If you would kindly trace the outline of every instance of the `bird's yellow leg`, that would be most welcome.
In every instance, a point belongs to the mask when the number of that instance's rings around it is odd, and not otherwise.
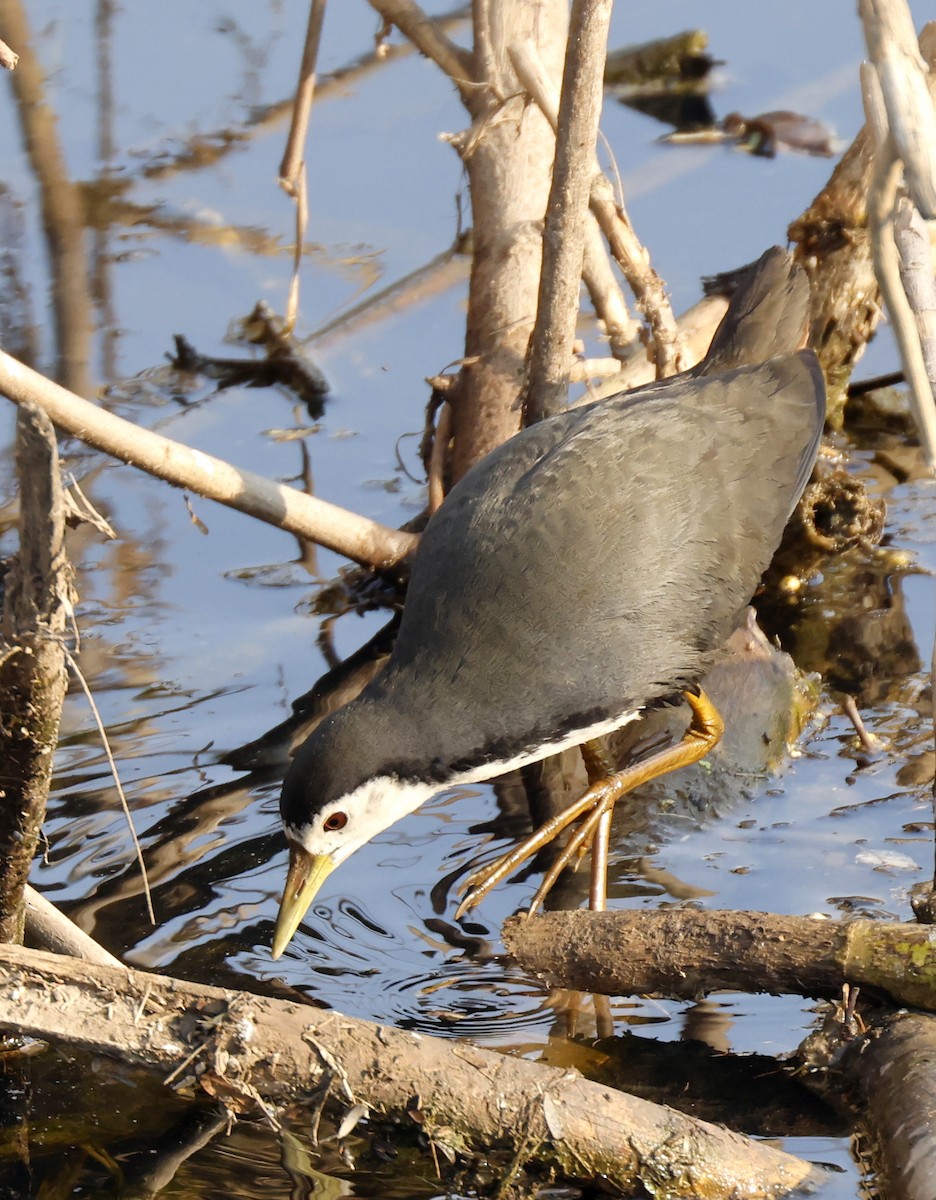
[[[606,907],[607,891],[607,869],[613,813],[613,801],[601,806],[591,839],[583,839],[576,866],[590,847],[592,856],[589,898],[589,908],[593,911],[604,911]],[[594,739],[584,742],[580,748],[590,786],[615,774],[614,766],[603,742]],[[541,902],[540,892],[544,898],[555,882],[550,880],[548,887],[541,885],[527,913],[531,916]]]
[[[662,749],[641,762],[593,782],[581,798],[552,818],[506,855],[471,875],[467,881],[468,890],[456,911],[457,919],[478,904],[499,882],[585,814],[589,814],[582,827],[573,837],[573,851],[563,862],[563,867],[579,849],[587,845],[586,838],[600,829],[602,822],[609,822],[612,805],[627,792],[655,778],[698,761],[710,751],[722,737],[724,726],[718,711],[701,688],[698,695],[688,691],[683,694],[692,712],[689,726],[679,743]],[[590,773],[597,761],[590,746],[585,761]],[[593,871],[592,895],[603,902],[603,885],[595,886]],[[546,894],[541,887],[537,893],[537,905]],[[606,860],[603,871],[606,876]]]
[[[560,852],[546,873],[527,910],[527,915],[532,915],[537,909],[551,890],[563,870],[572,863],[574,858],[577,862],[590,845],[595,845],[597,838],[596,834],[604,820],[610,817],[613,811],[613,801],[607,799],[603,802],[599,802],[595,809],[583,819],[580,825]]]

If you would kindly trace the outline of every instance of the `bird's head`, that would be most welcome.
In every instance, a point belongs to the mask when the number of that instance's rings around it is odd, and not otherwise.
[[[300,749],[285,778],[279,807],[289,850],[289,868],[274,935],[272,954],[274,960],[282,954],[328,875],[352,853],[396,821],[411,812],[436,791],[438,786],[402,780],[392,773],[372,774],[359,782],[351,783],[345,760],[333,767],[335,749],[324,730],[316,732]]]

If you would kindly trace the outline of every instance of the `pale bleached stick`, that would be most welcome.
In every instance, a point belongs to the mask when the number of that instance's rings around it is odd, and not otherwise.
[[[154,476],[255,517],[295,535],[312,540],[363,565],[385,568],[397,564],[415,549],[419,537],[386,526],[233,465],[135,425],[88,402],[0,351],[0,392],[18,405],[31,403],[43,409],[59,428],[67,431],[86,443]]]
[[[927,67],[921,54],[907,0],[860,0],[859,6],[868,52],[879,82],[888,125],[899,158],[903,163],[907,185],[914,202],[927,220],[936,217],[936,116],[927,81]]]
[[[936,471],[936,410],[926,370],[915,320],[901,282],[894,233],[893,220],[903,169],[888,122],[884,99],[877,71],[873,65],[863,62],[861,70],[862,92],[866,118],[874,138],[874,168],[867,201],[868,221],[875,272],[893,327],[910,393],[918,431],[929,468]]]
[[[926,373],[929,380],[931,393],[936,397],[936,280],[933,268],[933,256],[929,231],[926,223],[914,203],[907,196],[898,198],[894,219],[894,235],[899,258],[899,267],[903,288],[916,322]]]

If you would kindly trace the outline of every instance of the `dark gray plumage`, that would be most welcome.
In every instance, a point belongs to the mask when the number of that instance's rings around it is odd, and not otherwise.
[[[521,433],[487,457],[458,484],[429,523],[416,556],[397,642],[385,671],[356,700],[323,722],[298,751],[283,787],[282,816],[293,831],[308,826],[317,811],[377,775],[441,785],[469,770],[508,761],[602,721],[615,719],[699,680],[715,648],[731,632],[767,566],[812,468],[824,417],[824,388],[813,353],[795,353],[803,335],[809,289],[784,252],[775,250],[765,255],[736,295],[706,361],[692,373],[560,414]]]

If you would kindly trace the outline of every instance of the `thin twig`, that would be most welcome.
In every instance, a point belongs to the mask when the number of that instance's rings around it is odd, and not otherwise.
[[[298,315],[300,283],[300,270],[308,220],[307,177],[305,163],[301,163],[292,190],[295,203],[295,230],[293,260],[293,270],[288,295],[284,320],[286,333],[292,334]]]
[[[286,324],[289,331],[293,330],[298,315],[301,259],[308,221],[307,176],[304,148],[315,89],[317,61],[326,0],[310,0],[310,8],[299,78],[296,91],[287,143],[279,171],[279,185],[294,199],[296,211],[293,269],[286,308]]]
[[[440,406],[436,422],[429,463],[428,476],[428,510],[430,515],[440,507],[444,498],[444,470],[452,429],[451,406],[447,401]]]
[[[304,149],[311,107],[315,91],[317,61],[326,0],[310,0],[310,8],[299,78],[293,105],[291,123],[283,158],[279,167],[280,185],[291,195],[295,195],[295,190],[304,162]]]
[[[66,648],[65,657],[81,686],[90,707],[99,732],[121,805],[123,809],[140,869],[148,915],[154,928],[156,921],[147,872],[140,843],[135,828],[129,805],[120,780],[115,760],[111,751],[109,740],[95,700],[85,678],[73,656]]]
[[[387,23],[395,25],[416,47],[423,54],[443,70],[455,84],[464,99],[474,90],[474,76],[471,56],[448,38],[434,21],[429,19],[423,10],[411,0],[369,0],[371,5]]]
[[[604,325],[615,357],[622,358],[635,343],[640,325],[630,315],[627,304],[614,273],[606,243],[593,213],[589,212],[586,218],[582,277],[597,315]],[[559,94],[552,79],[546,72],[536,53],[511,49],[511,59],[518,76],[525,89],[532,95],[538,95],[549,99],[550,111],[542,110],[556,130],[556,121],[551,121],[550,112],[558,116]],[[526,81],[534,75],[536,91]]]

